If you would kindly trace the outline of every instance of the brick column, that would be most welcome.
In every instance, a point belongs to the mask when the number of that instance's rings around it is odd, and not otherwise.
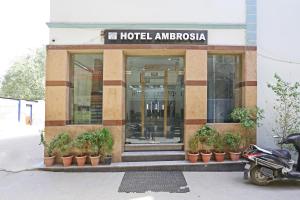
[[[47,50],[46,67],[46,86],[45,99],[46,103],[45,112],[46,139],[52,138],[55,135],[49,135],[47,131],[47,127],[54,126],[63,126],[67,124],[69,120],[69,111],[68,107],[70,82],[69,81],[69,58],[67,50]]]
[[[185,60],[186,58],[185,75],[185,121],[184,142],[184,146],[186,152],[188,149],[188,142],[190,138],[195,132],[198,129],[206,123],[207,119],[207,51],[203,50],[187,50]]]
[[[103,79],[103,126],[109,128],[113,135],[114,141],[113,158],[113,162],[121,162],[121,155],[123,151],[125,132],[125,68],[123,50],[104,50],[104,54]]]

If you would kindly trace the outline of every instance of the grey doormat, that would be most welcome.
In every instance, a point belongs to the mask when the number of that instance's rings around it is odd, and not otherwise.
[[[125,172],[124,176],[117,192],[121,192],[132,193],[130,192],[139,193],[144,193],[148,191],[155,192],[159,192],[182,193],[186,193],[190,191],[184,176],[182,172],[178,171],[140,171],[136,172]]]

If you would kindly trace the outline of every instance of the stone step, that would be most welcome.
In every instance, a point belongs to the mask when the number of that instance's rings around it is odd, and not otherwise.
[[[50,167],[46,167],[41,163],[41,167],[37,167],[36,170],[58,172],[115,172],[138,171],[195,171],[199,172],[203,171],[218,172],[226,172],[243,171],[246,161],[242,160],[236,161],[231,161],[227,160],[223,162],[210,161],[208,164],[202,162],[192,163],[185,161],[163,161],[141,162],[123,162],[113,163],[110,165],[103,165],[93,166],[87,165],[80,167],[73,165],[69,167],[64,167],[60,164]]]
[[[183,149],[183,143],[168,144],[164,143],[166,144],[125,144],[124,152],[143,151],[182,151]]]
[[[184,160],[185,158],[185,152],[183,151],[138,151],[134,152],[124,152],[122,155],[122,161],[125,162],[134,162],[153,161],[165,161]]]

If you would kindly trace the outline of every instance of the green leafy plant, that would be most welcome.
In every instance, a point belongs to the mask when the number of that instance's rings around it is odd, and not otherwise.
[[[268,87],[272,89],[275,94],[275,104],[273,107],[274,111],[277,113],[275,123],[276,124],[272,131],[274,135],[278,136],[279,138],[286,139],[287,136],[291,134],[296,133],[300,131],[300,89],[299,91],[300,86],[300,82],[291,83],[284,81],[279,75],[275,74],[274,77],[276,81],[274,84],[268,84]],[[293,150],[293,147],[288,145],[286,147]],[[279,146],[283,149],[283,144]]]
[[[114,142],[111,132],[106,128],[103,128],[99,134],[98,138],[99,142],[99,144],[101,155],[106,156],[104,157],[111,156],[113,148]]]
[[[81,134],[75,138],[74,142],[74,146],[79,150],[79,156],[82,156],[88,154],[92,146],[92,143],[94,139],[94,133],[92,132],[86,132],[82,134]]]
[[[247,108],[241,107],[243,108],[236,108],[232,111],[231,116],[232,119],[240,123],[242,127],[248,130],[252,130],[256,128],[256,126],[260,126],[260,125],[259,121],[263,119],[263,110],[257,107],[253,108]]]
[[[202,146],[201,151],[202,149],[205,153],[209,153],[211,148],[213,144],[213,139],[214,135],[218,132],[213,128],[209,127],[210,126],[205,125],[196,132],[197,138],[198,136],[199,141]]]
[[[90,143],[89,154],[92,156],[98,156],[100,153],[100,149],[101,145],[99,145],[99,143],[98,138],[96,132],[97,134],[97,131],[93,131],[92,133],[92,137],[90,139]]]
[[[96,150],[97,150],[97,154],[100,155],[102,153],[102,149],[104,142],[102,134],[102,129],[98,129],[94,131],[94,134],[93,147],[94,145],[93,149]]]
[[[225,143],[227,147],[228,147],[230,151],[234,152],[238,152],[240,151],[241,139],[241,135],[237,133],[238,134],[235,134],[231,132],[227,132],[226,134],[225,132],[224,139]]]
[[[30,52],[17,59],[7,71],[2,80],[0,86],[0,96],[3,97],[22,99],[39,100],[44,99],[45,89],[45,62],[46,48],[43,47]]]
[[[244,107],[240,108],[236,108],[232,111],[231,116],[231,118],[235,121],[240,123],[242,128],[245,130],[244,138],[244,142],[243,146],[247,146],[250,144],[255,142],[255,136],[254,132],[257,126],[260,126],[260,121],[264,118],[263,114],[263,110],[257,107],[253,108],[247,108]]]
[[[194,135],[189,139],[188,144],[189,148],[189,152],[192,154],[198,154],[199,152],[199,139],[197,135],[196,134]]]
[[[42,143],[45,149],[45,152],[47,157],[51,157],[55,155],[55,151],[56,147],[55,140],[52,139],[49,143],[47,143],[44,137],[44,131],[42,131],[40,135],[40,146]]]
[[[70,155],[70,151],[72,147],[72,140],[68,133],[63,132],[56,136],[53,140],[54,145],[56,148],[56,149],[61,156],[68,156]]]
[[[92,144],[92,145],[89,151],[90,156],[98,156],[99,154],[99,149],[97,145]]]
[[[212,139],[213,146],[216,153],[223,153],[224,151],[225,142],[224,139],[224,135],[217,133],[217,135],[216,133]]]

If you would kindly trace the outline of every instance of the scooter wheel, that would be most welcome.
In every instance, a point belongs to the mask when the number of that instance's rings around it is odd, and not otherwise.
[[[268,185],[270,182],[269,178],[262,173],[260,169],[262,167],[258,166],[253,167],[250,171],[250,179],[252,183],[256,185],[263,186]]]

